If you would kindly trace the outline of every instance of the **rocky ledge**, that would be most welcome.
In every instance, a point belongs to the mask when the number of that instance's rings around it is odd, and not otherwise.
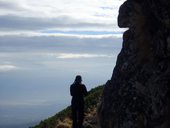
[[[99,108],[98,112],[100,123],[101,128],[170,128],[170,0],[128,0],[120,7],[118,19],[118,23],[119,27],[124,28],[129,28],[123,35],[123,47],[119,55],[118,55],[116,67],[114,69],[112,77],[107,83],[105,87],[103,96],[101,104]]]

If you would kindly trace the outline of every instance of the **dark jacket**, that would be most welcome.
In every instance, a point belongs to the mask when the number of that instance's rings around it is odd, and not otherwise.
[[[70,93],[72,97],[72,105],[77,105],[84,104],[84,98],[87,94],[87,90],[84,84],[75,83],[71,85],[70,88]]]

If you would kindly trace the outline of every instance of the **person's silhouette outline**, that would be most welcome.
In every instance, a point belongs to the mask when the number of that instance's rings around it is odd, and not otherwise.
[[[82,128],[83,121],[84,117],[84,98],[87,94],[87,90],[85,85],[83,84],[82,83],[82,77],[79,75],[77,75],[74,82],[70,87],[70,93],[72,97],[71,103],[72,115],[73,125],[72,123],[72,128]]]

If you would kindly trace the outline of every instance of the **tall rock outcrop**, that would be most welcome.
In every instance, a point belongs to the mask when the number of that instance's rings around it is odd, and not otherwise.
[[[118,55],[116,67],[114,69],[112,77],[107,83],[105,87],[103,96],[101,104],[98,111],[99,115],[100,124],[101,128],[170,128],[170,0],[128,0],[120,7],[118,19],[118,23],[119,27],[124,28],[129,28],[123,35],[123,47],[119,55]]]

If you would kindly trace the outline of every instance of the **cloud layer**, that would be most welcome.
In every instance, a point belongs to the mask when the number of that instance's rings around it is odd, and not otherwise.
[[[0,65],[0,72],[4,72],[18,69],[16,66],[12,65]]]
[[[90,30],[95,31],[93,30],[112,31],[123,31],[120,29],[118,29],[117,25],[116,18],[118,14],[118,9],[124,0],[113,0],[115,1],[107,0],[76,0],[72,1],[64,0],[44,0],[40,1],[26,0],[12,0],[14,1],[6,0],[0,0],[0,25],[1,33],[5,31],[7,32],[16,31],[26,31],[24,32],[32,31],[36,32],[41,33],[42,31],[48,33],[49,30],[63,31],[78,30],[76,31],[83,30]]]
[[[98,58],[103,57],[110,57],[112,56],[101,54],[80,54],[66,53],[60,53],[59,56],[58,54],[56,58],[63,59],[73,59],[86,58],[97,58],[100,57]]]

